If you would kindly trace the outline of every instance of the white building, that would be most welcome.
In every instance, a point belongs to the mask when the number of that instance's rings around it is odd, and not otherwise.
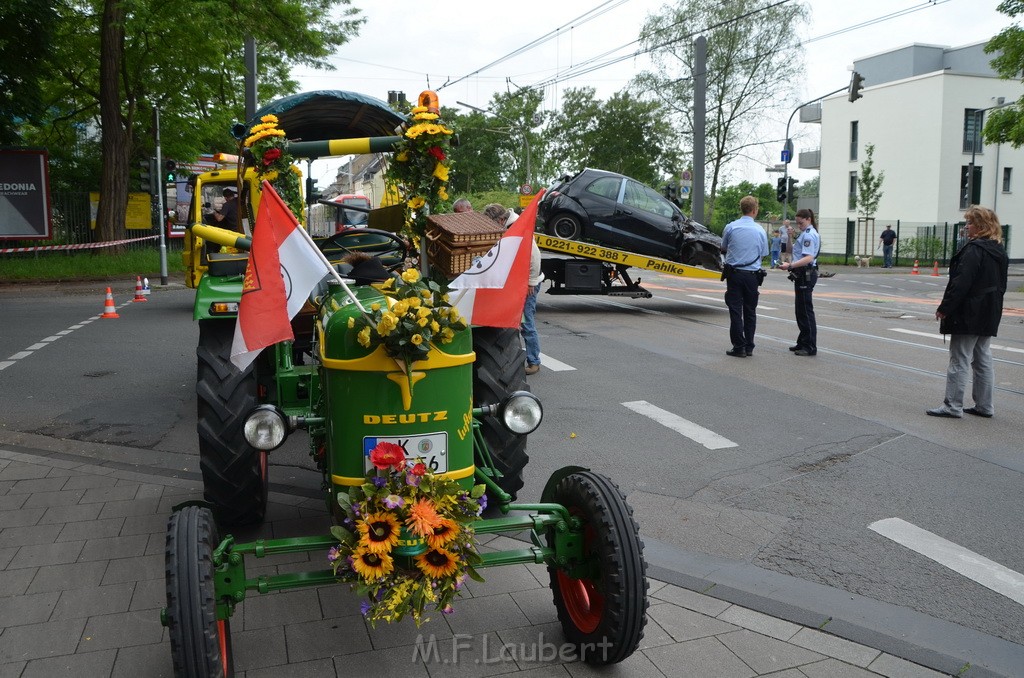
[[[819,108],[809,107],[800,113],[802,122],[821,121],[821,149],[800,154],[800,168],[820,169],[820,225],[825,253],[864,254],[874,252],[881,231],[887,223],[899,228],[902,259],[915,258],[910,239],[931,239],[940,260],[952,255],[965,208],[971,203],[992,207],[1009,228],[1007,243],[1011,260],[1024,261],[1024,149],[982,144],[979,131],[988,109],[1017,101],[1024,91],[1021,81],[1000,79],[989,64],[991,58],[980,43],[955,48],[916,44],[856,60],[853,69],[865,78],[862,98],[850,103],[847,92],[824,99]],[[855,204],[857,181],[868,143],[874,145],[874,172],[884,171],[883,194],[873,223],[860,219]],[[973,162],[975,168],[972,198],[968,196],[968,171]],[[930,265],[932,256],[921,252],[921,258]]]

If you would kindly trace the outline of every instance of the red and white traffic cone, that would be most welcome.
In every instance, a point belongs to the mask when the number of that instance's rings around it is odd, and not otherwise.
[[[915,260],[911,273],[913,275],[919,275],[919,264],[918,260]]]
[[[938,262],[934,261],[932,273],[931,272],[932,277],[939,277],[939,269]]]
[[[104,311],[99,318],[118,318],[120,317],[116,310],[110,287],[107,287],[105,300]]]
[[[135,302],[146,302],[148,301],[144,295],[143,291],[143,287],[142,283],[141,276],[137,276],[135,291],[135,295],[132,301]]]

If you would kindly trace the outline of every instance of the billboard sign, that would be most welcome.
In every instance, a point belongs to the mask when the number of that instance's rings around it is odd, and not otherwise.
[[[0,149],[0,240],[21,239],[43,240],[52,238],[52,225],[48,176],[48,155],[45,149]]]

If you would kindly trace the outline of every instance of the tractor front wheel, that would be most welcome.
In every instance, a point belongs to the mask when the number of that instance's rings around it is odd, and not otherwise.
[[[564,506],[583,523],[582,537],[583,561],[569,563],[569,570],[549,564],[550,583],[558,617],[567,640],[576,646],[578,659],[593,665],[613,664],[628,658],[637,648],[642,637],[646,618],[648,588],[642,542],[629,505],[618,487],[605,476],[589,471],[577,471],[563,478],[555,489],[553,501]],[[549,538],[549,546],[555,546],[553,533]]]
[[[514,391],[528,390],[525,373],[525,352],[521,345],[519,329],[480,327],[473,327],[473,343],[476,356],[474,367],[473,406],[487,405],[499,402]],[[502,475],[496,481],[500,488],[515,499],[517,491],[524,486],[523,471],[529,460],[526,450],[527,436],[510,432],[494,417],[484,417],[481,422],[482,432],[489,447],[496,470]]]
[[[197,425],[201,471],[204,484],[204,499],[212,505],[217,522],[223,526],[234,526],[261,522],[265,514],[268,497],[268,460],[266,452],[251,447],[244,438],[244,419],[257,404],[257,389],[255,362],[242,372],[229,360],[234,333],[234,322],[226,320],[206,320],[200,322],[200,338],[197,350]]]
[[[230,632],[230,620],[217,620],[212,552],[219,542],[211,511],[198,506],[187,506],[173,514],[169,520],[166,540],[165,567],[167,606],[167,618],[175,676],[185,676],[191,678],[225,678],[235,675]]]

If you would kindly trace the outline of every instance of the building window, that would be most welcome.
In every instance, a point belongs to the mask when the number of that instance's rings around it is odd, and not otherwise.
[[[963,152],[968,153],[980,154],[984,151],[981,136],[984,115],[982,109],[965,109],[964,118]]]
[[[1003,169],[1002,192],[1005,193],[1011,193],[1011,188],[1012,168],[1007,167]]]
[[[854,171],[849,173],[848,200],[848,210],[853,211],[857,209],[857,172]]]
[[[968,186],[969,165],[964,165],[961,169],[961,173],[959,195],[960,196],[959,205],[961,210],[966,210],[971,204],[976,205],[981,203],[982,168],[975,165],[973,181]]]
[[[851,121],[850,126],[850,161],[856,161],[858,157],[858,143],[859,121]]]

